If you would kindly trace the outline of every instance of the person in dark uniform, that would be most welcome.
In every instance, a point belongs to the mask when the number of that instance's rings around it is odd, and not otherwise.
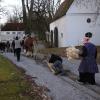
[[[84,44],[82,48],[82,53],[80,55],[82,58],[82,60],[79,66],[79,70],[78,68],[79,74],[79,80],[77,81],[84,83],[88,83],[92,85],[93,85],[97,84],[95,82],[95,73],[96,73],[100,72],[98,71],[98,67],[96,61],[97,53],[97,49],[95,45],[93,43],[89,42],[90,38],[92,37],[92,33],[86,33],[85,35],[84,42],[83,40]]]

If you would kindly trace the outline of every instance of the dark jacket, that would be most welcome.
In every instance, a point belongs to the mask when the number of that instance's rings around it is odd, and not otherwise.
[[[52,53],[50,60],[49,58],[49,63],[53,63],[58,60],[61,61],[62,64],[62,58],[57,55],[53,54]]]
[[[95,45],[91,43],[86,43],[83,47],[83,53],[79,56],[82,56],[83,57],[79,67],[79,72],[84,73],[88,72],[91,73],[98,73],[98,67],[96,61],[97,54],[97,50]]]

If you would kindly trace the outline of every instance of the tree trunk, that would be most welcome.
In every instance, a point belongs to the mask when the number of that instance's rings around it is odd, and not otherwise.
[[[25,4],[24,0],[22,0],[22,5],[23,17],[23,21],[25,29],[25,34],[29,34],[28,31],[27,25],[28,27],[27,20],[27,16]]]

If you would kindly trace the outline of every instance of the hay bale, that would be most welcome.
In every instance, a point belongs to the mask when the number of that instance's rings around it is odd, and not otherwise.
[[[69,60],[74,59],[78,59],[79,57],[80,50],[74,47],[70,47],[66,48],[66,55],[68,59]]]

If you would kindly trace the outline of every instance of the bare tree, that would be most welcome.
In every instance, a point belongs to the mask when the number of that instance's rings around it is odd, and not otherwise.
[[[26,11],[25,0],[20,0],[22,1],[22,5],[23,17],[23,21],[25,28],[25,34],[28,34],[28,30],[27,25],[28,27],[27,22],[27,15]]]
[[[22,10],[19,8],[15,6],[14,5],[13,14],[13,15],[18,22],[22,22]]]
[[[2,12],[2,9],[0,4],[0,12]],[[1,0],[0,1],[1,3]]]
[[[12,14],[8,14],[8,17],[7,22],[17,23],[22,22],[22,11],[20,10],[21,9],[15,6],[13,6],[13,9]]]
[[[0,5],[0,20],[3,14],[7,14],[7,13],[4,7],[1,6],[1,4]],[[2,2],[2,0],[0,0],[0,2]]]
[[[32,16],[33,6],[34,0],[22,0],[22,4],[23,18],[23,22],[25,26],[25,33],[27,34],[31,34],[32,28]]]
[[[41,32],[45,32],[43,31],[47,30],[49,31],[49,24],[51,21],[54,15],[55,11],[55,6],[56,8],[54,1],[55,0],[22,0],[23,17],[23,21],[26,27],[26,34],[30,34],[33,30],[32,27],[34,23],[35,23],[35,25],[39,28],[37,29]]]

